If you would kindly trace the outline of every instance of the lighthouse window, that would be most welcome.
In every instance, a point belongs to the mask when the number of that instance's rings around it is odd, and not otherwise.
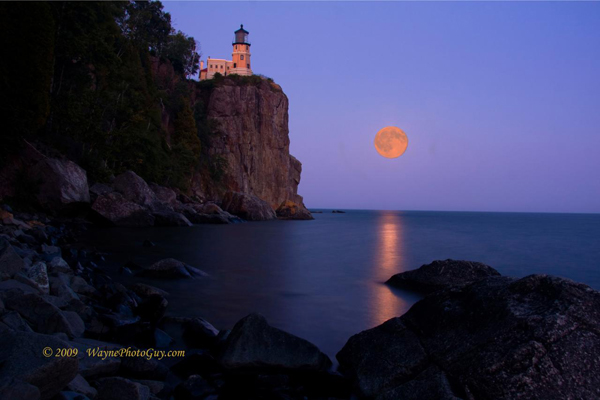
[[[237,68],[237,63],[234,63],[233,66],[233,68]]]
[[[250,65],[248,62],[247,67],[249,69],[250,69]]]
[[[241,60],[244,60],[244,55],[241,55]]]

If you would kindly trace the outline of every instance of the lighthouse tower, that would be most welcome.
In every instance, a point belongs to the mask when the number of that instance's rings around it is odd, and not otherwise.
[[[246,75],[252,75],[251,64],[250,43],[248,38],[249,32],[243,29],[243,23],[240,28],[234,32],[233,50],[232,57],[232,64],[229,73],[248,76]]]

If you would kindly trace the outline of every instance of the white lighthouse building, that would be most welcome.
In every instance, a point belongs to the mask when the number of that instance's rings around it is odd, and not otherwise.
[[[244,75],[245,76],[252,75],[251,64],[250,43],[248,38],[249,32],[243,29],[243,24],[234,34],[232,60],[216,59],[208,57],[205,69],[204,65],[204,61],[200,61],[200,80],[210,79],[213,78],[214,74],[219,73],[224,76],[232,74]]]

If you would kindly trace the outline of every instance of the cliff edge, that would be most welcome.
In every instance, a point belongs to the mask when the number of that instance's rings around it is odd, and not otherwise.
[[[245,77],[223,78],[210,85],[198,85],[196,91],[197,103],[213,126],[210,136],[203,144],[205,155],[212,160],[219,160],[222,169],[216,177],[201,171],[194,175],[191,188],[192,194],[199,197],[219,201],[229,192],[240,192],[255,196],[267,202],[273,209],[277,209],[283,202],[290,200],[303,207],[303,199],[297,192],[303,165],[289,153],[288,99],[279,85],[264,77]]]

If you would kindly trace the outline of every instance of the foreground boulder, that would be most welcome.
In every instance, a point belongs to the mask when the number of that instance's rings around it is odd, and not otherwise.
[[[125,199],[142,206],[149,207],[154,207],[159,203],[155,193],[142,178],[132,171],[126,171],[116,177],[113,183],[113,188],[117,191],[122,194]]]
[[[584,285],[560,278],[543,275],[532,275],[518,280],[502,277],[490,277],[470,285],[436,292],[417,303],[402,317],[392,319],[381,325],[353,336],[337,355],[341,370],[353,379],[356,386],[363,395],[380,399],[466,398],[481,399],[505,399],[600,398],[600,314],[600,293]]]
[[[295,203],[288,200],[282,203],[276,210],[276,214],[279,219],[294,220],[310,220],[314,219],[310,211],[303,206]]]
[[[13,277],[18,273],[25,269],[25,264],[23,260],[17,253],[8,240],[3,237],[0,237],[0,280],[4,280],[9,279]]]
[[[80,318],[63,312],[57,307],[38,295],[33,293],[22,293],[20,290],[15,289],[2,293],[3,301],[6,309],[18,312],[29,324],[35,331],[48,334],[59,333],[65,333],[70,337],[78,336],[80,330],[79,328],[83,323]]]
[[[56,395],[74,379],[78,372],[78,357],[43,357],[43,350],[49,348],[54,351],[58,348],[64,349],[70,347],[68,343],[53,336],[27,332],[6,332],[0,333],[0,378],[13,378],[37,387],[40,393],[40,399],[51,399]],[[26,398],[24,397],[12,397],[16,398]]]
[[[175,259],[170,258],[161,260],[141,270],[138,274],[141,276],[160,279],[188,279],[206,276],[204,272]]]
[[[270,326],[264,317],[258,314],[250,314],[235,325],[228,338],[220,360],[222,366],[229,369],[257,369],[264,368],[268,369],[325,371],[331,367],[331,360],[313,344],[299,337]]]
[[[71,161],[51,158],[44,158],[35,165],[30,172],[34,180],[39,183],[36,194],[36,198],[39,204],[48,211],[62,211],[82,204],[86,204],[90,202],[89,190],[86,171]]]
[[[396,287],[405,288],[425,292],[432,292],[441,289],[469,284],[493,276],[500,276],[500,273],[491,267],[478,262],[453,260],[452,259],[434,261],[417,269],[397,274],[391,277],[386,283]]]
[[[267,202],[255,196],[249,194],[238,192],[228,192],[224,197],[221,206],[222,209],[245,220],[252,221],[261,221],[275,219],[276,215],[275,212]]]
[[[125,198],[120,193],[112,192],[107,194],[98,196],[91,209],[100,217],[97,219],[106,224],[125,227],[144,227],[153,226],[155,222],[155,217],[143,207]]]

